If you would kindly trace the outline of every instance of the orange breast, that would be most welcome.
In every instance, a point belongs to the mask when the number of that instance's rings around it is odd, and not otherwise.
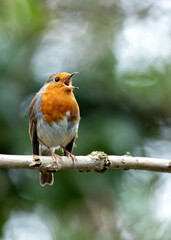
[[[66,113],[69,112],[70,113],[68,119],[68,121],[73,121],[79,118],[79,108],[73,93],[72,91],[66,91],[61,87],[56,86],[56,85],[52,83],[47,86],[46,91],[41,94],[42,96],[42,104],[39,108],[39,111],[42,111],[43,114],[46,122],[51,124],[53,122],[58,122],[64,118],[65,116],[66,118]]]

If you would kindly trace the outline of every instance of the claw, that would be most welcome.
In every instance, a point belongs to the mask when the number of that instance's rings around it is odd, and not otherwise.
[[[56,162],[56,163],[58,167],[58,159],[62,159],[62,157],[54,153],[52,149],[50,147],[49,150],[53,158]]]
[[[74,155],[64,148],[63,149],[65,152],[67,156],[67,157],[71,157],[74,167],[75,167],[75,161],[77,161],[77,159]]]

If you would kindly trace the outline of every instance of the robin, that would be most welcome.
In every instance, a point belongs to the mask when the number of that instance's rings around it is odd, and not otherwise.
[[[80,118],[79,107],[76,100],[74,96],[73,90],[78,88],[72,85],[72,77],[77,73],[75,72],[71,74],[63,72],[51,75],[33,99],[30,105],[29,118],[29,131],[32,147],[33,154],[45,156],[52,156],[57,162],[60,157],[54,153],[54,150],[59,147],[61,147],[65,156],[68,156],[72,158],[74,164],[76,157],[72,153],[73,146],[77,135],[79,124]],[[40,183],[43,187],[46,184],[52,185],[54,181],[53,172],[40,172]]]

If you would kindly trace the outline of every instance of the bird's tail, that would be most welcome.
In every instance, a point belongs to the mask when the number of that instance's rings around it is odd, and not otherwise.
[[[47,184],[52,185],[53,185],[54,181],[54,178],[53,173],[49,172],[40,172],[40,182],[41,186],[43,186]],[[40,145],[39,148],[39,152],[41,156],[51,156],[51,154],[49,150],[47,149],[46,149]]]
[[[53,173],[48,173],[40,172],[40,182],[41,186],[43,186],[47,184],[52,185],[53,185],[54,179]]]

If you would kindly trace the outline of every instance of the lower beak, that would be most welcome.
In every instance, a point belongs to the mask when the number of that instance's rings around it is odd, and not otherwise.
[[[74,86],[67,86],[68,88],[73,89],[80,89],[78,87]]]

